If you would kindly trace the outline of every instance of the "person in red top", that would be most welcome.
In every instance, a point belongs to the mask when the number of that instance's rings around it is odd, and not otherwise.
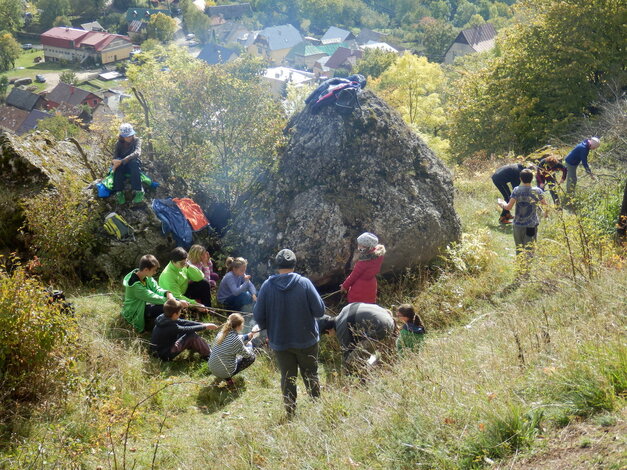
[[[378,238],[373,233],[365,232],[357,238],[359,255],[359,259],[356,263],[351,273],[340,287],[343,293],[348,293],[348,303],[360,302],[373,304],[376,303],[377,291],[377,282],[376,275],[380,272],[384,257],[386,251],[384,245],[379,244]]]

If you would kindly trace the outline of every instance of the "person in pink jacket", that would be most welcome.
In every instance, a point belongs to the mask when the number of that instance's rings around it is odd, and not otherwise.
[[[377,293],[377,282],[376,275],[380,272],[384,257],[386,251],[384,245],[379,244],[377,236],[366,231],[357,238],[359,257],[351,273],[340,287],[342,292],[347,293],[348,302],[376,303]]]

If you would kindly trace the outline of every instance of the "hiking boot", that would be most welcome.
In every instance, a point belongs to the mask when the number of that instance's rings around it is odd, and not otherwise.
[[[506,215],[499,217],[499,223],[504,224],[511,224],[512,222],[513,217]]]
[[[121,205],[125,203],[126,201],[125,196],[123,191],[120,191],[116,193],[116,202]]]
[[[144,192],[142,191],[136,191],[133,198],[132,202],[136,204],[139,203],[141,203],[144,199]]]

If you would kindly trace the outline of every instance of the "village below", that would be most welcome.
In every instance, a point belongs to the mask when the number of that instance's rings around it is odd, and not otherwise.
[[[627,323],[627,195],[626,4],[618,0],[252,0],[248,3],[206,0],[0,0],[0,469],[414,469],[621,470],[627,467]]]

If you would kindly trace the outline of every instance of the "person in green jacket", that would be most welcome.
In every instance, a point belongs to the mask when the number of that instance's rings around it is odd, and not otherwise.
[[[423,342],[426,331],[421,318],[414,310],[413,306],[409,304],[403,304],[397,308],[397,318],[404,324],[400,331],[400,334],[396,342],[397,349],[401,351],[404,349],[413,349],[417,350]]]
[[[190,282],[198,282],[205,278],[202,271],[190,263],[188,263],[188,254],[186,250],[180,247],[178,247],[171,251],[171,260],[163,271],[159,277],[159,285],[163,288],[171,292],[177,299],[186,301],[193,307],[204,307],[195,300],[185,296]]]
[[[148,254],[143,256],[140,260],[138,268],[133,270],[124,277],[123,284],[125,288],[125,295],[122,312],[122,316],[139,332],[145,331],[147,325],[150,326],[156,317],[163,313],[163,304],[169,299],[175,299],[174,295],[170,292],[160,287],[153,278],[160,266],[158,260],[152,255]],[[187,302],[182,303],[187,306]]]

